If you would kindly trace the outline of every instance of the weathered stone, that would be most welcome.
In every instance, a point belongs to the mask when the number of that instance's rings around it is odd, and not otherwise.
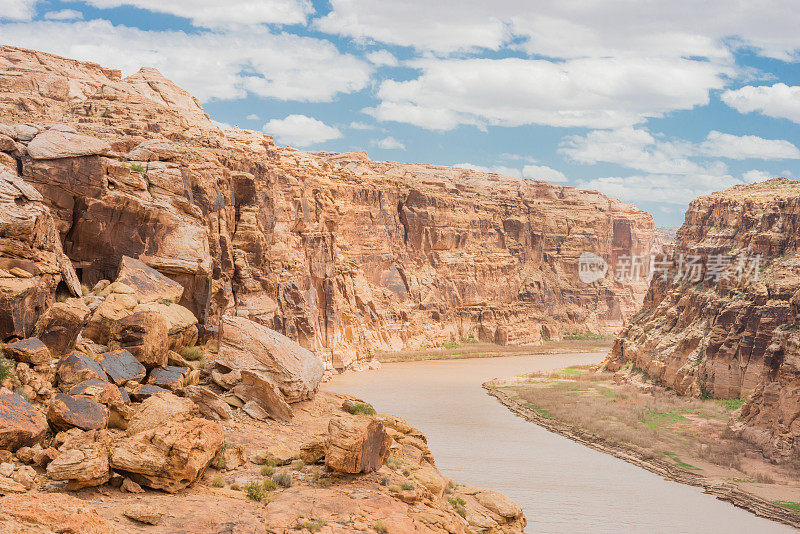
[[[85,354],[74,351],[60,359],[56,367],[56,374],[59,384],[62,389],[67,391],[74,386],[89,379],[96,379],[107,381],[108,377],[101,365]]]
[[[177,304],[170,304],[169,301],[157,301],[140,304],[134,308],[134,312],[144,312],[155,313],[161,316],[166,322],[169,341],[168,350],[179,351],[184,348],[195,344],[198,338],[197,319],[189,309]]]
[[[133,288],[137,299],[140,304],[162,300],[178,303],[182,296],[184,289],[180,284],[170,279],[138,259],[122,256],[119,273],[115,281]]]
[[[217,469],[229,471],[235,470],[247,463],[247,454],[245,446],[228,444],[223,446],[214,461],[214,465]]]
[[[325,455],[325,438],[319,438],[308,442],[302,445],[300,449],[300,458],[304,463],[309,465],[318,463],[324,459]]]
[[[9,357],[17,361],[33,365],[38,365],[48,363],[53,359],[49,349],[42,341],[37,338],[29,338],[4,345],[4,353]]]
[[[38,466],[42,468],[46,468],[52,461],[58,457],[59,451],[53,447],[48,447],[47,449],[43,449],[36,452],[33,457],[33,462]]]
[[[324,371],[322,363],[309,351],[283,335],[251,321],[240,317],[225,316],[223,327],[223,339],[219,350],[218,363],[231,369],[246,370],[260,373],[276,386],[289,403],[311,398],[317,390]]]
[[[127,435],[133,435],[151,429],[156,428],[168,420],[185,420],[195,417],[198,413],[198,407],[189,399],[177,396],[169,392],[159,392],[144,400],[128,426]]]
[[[50,349],[52,356],[59,357],[74,349],[77,338],[81,330],[88,320],[90,310],[81,299],[68,299],[67,301],[54,303],[37,321],[34,328],[34,334]]]
[[[6,476],[0,476],[0,495],[4,495],[16,493],[22,493],[27,491],[27,488],[23,485]],[[2,511],[0,509],[0,514]],[[1,498],[0,502],[2,502]],[[2,526],[1,522],[0,526]]]
[[[161,393],[165,393],[169,390],[157,386],[145,384],[142,384],[137,386],[129,392],[131,399],[135,402],[142,402],[146,399],[152,396]]]
[[[57,532],[67,534],[114,534],[116,530],[111,523],[98,513],[96,509],[82,500],[64,493],[37,493],[39,494],[11,495],[0,499],[0,531],[27,533],[48,533]]]
[[[47,474],[52,480],[68,481],[67,489],[74,490],[86,487],[97,486],[104,484],[110,479],[111,474],[109,460],[109,451],[110,439],[105,430],[96,430],[69,437],[59,449],[59,454],[47,467]]]
[[[109,352],[102,355],[103,359],[100,361],[100,365],[111,380],[116,384],[121,385],[130,380],[141,381],[146,375],[146,369],[131,353],[124,349]]]
[[[118,386],[109,382],[97,379],[89,379],[78,384],[69,390],[69,395],[77,397],[85,397],[93,400],[98,403],[105,405],[111,405],[126,404],[127,393],[123,396],[124,389],[122,389]]]
[[[148,369],[167,365],[168,341],[168,325],[166,319],[158,313],[145,311],[133,313],[114,322],[109,335],[109,349],[126,349]]]
[[[74,427],[84,430],[97,430],[107,427],[109,414],[107,408],[89,398],[72,396],[57,392],[49,407],[47,417],[50,424],[57,430],[64,430]]]
[[[54,130],[50,129],[40,133],[31,140],[27,148],[29,156],[34,159],[54,159],[110,153],[110,145],[105,141],[92,137],[75,133]]]
[[[185,395],[197,404],[200,412],[206,418],[217,420],[221,419],[227,420],[232,418],[232,412],[230,406],[221,398],[207,387],[199,386],[188,386],[183,389]]]
[[[131,506],[125,509],[123,513],[125,516],[137,522],[149,525],[158,525],[162,520],[164,513],[150,505],[139,504]]]
[[[145,492],[140,485],[133,481],[127,478],[123,478],[121,485],[121,490],[129,493],[140,494]]]
[[[241,372],[241,381],[233,390],[234,394],[245,402],[245,406],[251,402],[258,404],[268,415],[274,419],[281,421],[290,421],[293,415],[293,411],[290,405],[285,401],[283,396],[276,386],[262,373],[253,372],[245,370]]]
[[[96,342],[104,345],[109,343],[109,335],[115,322],[131,314],[137,304],[137,300],[132,294],[118,293],[112,293],[101,302],[94,311],[82,333],[83,336]]]
[[[348,473],[372,472],[380,468],[388,456],[392,440],[386,432],[382,423],[373,417],[363,416],[337,416],[330,419],[325,446],[325,464],[330,468],[337,471]]]
[[[165,367],[157,367],[150,372],[147,383],[153,385],[174,391],[182,387],[184,376],[188,373],[189,369],[184,367],[167,366]]]
[[[0,394],[0,449],[15,451],[20,447],[33,445],[43,438],[48,429],[47,422],[44,416],[20,396],[15,394]]]

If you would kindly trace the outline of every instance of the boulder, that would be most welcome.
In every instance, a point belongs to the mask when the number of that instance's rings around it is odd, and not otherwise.
[[[87,322],[91,310],[78,298],[53,304],[37,321],[34,327],[34,333],[49,349],[53,356],[59,357],[74,349],[78,335]]]
[[[242,370],[240,383],[233,390],[234,394],[245,402],[245,406],[251,403],[255,403],[272,418],[281,421],[289,421],[293,416],[293,411],[290,405],[285,401],[283,396],[274,384],[262,373]],[[251,412],[251,410],[245,410],[248,414],[260,420],[260,411]]]
[[[110,330],[108,345],[110,349],[125,349],[129,352],[148,369],[167,365],[169,343],[168,338],[168,322],[162,315],[149,311],[141,311],[133,313],[114,322]]]
[[[189,369],[185,367],[167,366],[155,368],[151,371],[147,382],[148,384],[174,391],[182,387],[184,376],[188,373]]]
[[[328,433],[325,444],[325,465],[333,470],[350,474],[371,472],[380,468],[388,456],[392,440],[384,428],[382,423],[372,416],[334,416],[329,422]]]
[[[88,323],[81,334],[85,337],[105,346],[109,341],[109,335],[114,323],[132,313],[137,304],[137,300],[133,295],[125,293],[112,293],[105,298],[97,307],[94,311]]]
[[[140,384],[134,388],[129,392],[131,400],[134,402],[142,402],[152,396],[161,393],[165,393],[169,391],[157,386],[145,384]]]
[[[169,340],[168,349],[178,352],[183,348],[195,345],[197,341],[198,337],[197,319],[191,311],[180,305],[172,303],[168,301],[160,300],[160,301],[144,303],[136,306],[133,311],[136,312],[149,312],[158,314],[166,321]]]
[[[29,533],[50,533],[57,532],[67,534],[114,534],[116,530],[111,523],[98,513],[96,509],[85,501],[64,493],[38,493],[36,494],[12,495],[0,498],[0,532]]]
[[[31,140],[27,147],[28,155],[33,159],[55,159],[94,155],[107,154],[111,151],[110,144],[106,141],[86,135],[50,129],[40,133]]]
[[[100,361],[100,365],[111,380],[116,384],[121,385],[130,380],[141,381],[146,375],[146,369],[131,353],[124,349],[109,352],[102,355],[103,359]]]
[[[106,430],[96,430],[69,437],[59,449],[59,454],[47,467],[47,474],[52,480],[68,481],[67,490],[75,490],[86,487],[102,485],[110,479],[111,474],[109,460],[109,450],[110,440]]]
[[[249,370],[267,376],[269,381],[275,385],[289,403],[310,399],[316,393],[324,371],[322,363],[309,351],[287,337],[273,330],[244,318],[226,315],[223,320],[223,337],[218,356],[218,363],[230,369]]]
[[[49,407],[47,417],[50,424],[57,430],[64,430],[74,427],[84,430],[98,430],[107,426],[109,414],[107,409],[102,405],[88,398],[82,397],[76,397],[58,392]]]
[[[59,360],[56,369],[56,376],[60,386],[63,391],[67,391],[74,386],[89,379],[96,379],[107,381],[108,377],[101,365],[85,354],[77,351],[73,351]]]
[[[158,510],[151,505],[141,504],[137,504],[128,507],[123,511],[123,515],[136,522],[154,526],[159,524],[164,516],[164,512]]]
[[[223,428],[217,423],[195,416],[197,408],[191,400],[179,398],[169,393],[160,393],[143,402],[141,410],[135,414],[127,430],[126,436],[115,441],[111,448],[111,463],[113,468],[120,471],[137,483],[156,489],[174,492],[187,487],[199,478],[223,446]]]
[[[199,386],[186,386],[183,391],[187,398],[190,398],[198,407],[201,414],[207,418],[217,420],[221,419],[227,420],[232,418],[232,412],[230,406],[221,398],[207,387]]]
[[[320,438],[318,439],[314,439],[302,445],[300,449],[300,459],[306,464],[310,465],[315,464],[323,460],[325,456],[325,438]]]
[[[114,405],[125,404],[129,402],[129,398],[125,390],[116,385],[104,380],[94,379],[89,379],[78,384],[69,390],[69,395],[77,397],[84,397],[104,405]]]
[[[52,356],[47,346],[39,339],[34,337],[10,343],[5,345],[3,350],[4,354],[14,360],[32,365],[37,365],[50,363]]]
[[[168,278],[142,261],[124,255],[121,260],[119,273],[115,281],[126,285],[133,289],[139,303],[145,303],[157,301],[169,301],[173,303],[179,303],[184,290],[182,285]]]
[[[13,393],[11,394],[0,394],[0,449],[15,451],[22,446],[32,446],[43,438],[48,429],[47,422],[44,416],[22,397]]]

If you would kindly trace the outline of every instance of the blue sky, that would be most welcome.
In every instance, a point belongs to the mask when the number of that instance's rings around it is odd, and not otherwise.
[[[679,226],[687,203],[700,194],[776,176],[800,176],[800,12],[791,0],[751,2],[706,1],[566,0],[559,2],[443,0],[329,0],[85,0],[65,3],[53,0],[0,0],[0,41],[121,68],[125,76],[151,65],[197,96],[215,121],[273,134],[277,142],[308,150],[367,151],[373,159],[458,165],[602,191],[651,212],[659,226]]]

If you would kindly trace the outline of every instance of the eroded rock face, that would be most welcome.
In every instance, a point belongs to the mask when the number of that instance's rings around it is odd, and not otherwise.
[[[90,313],[89,308],[79,299],[75,298],[62,302],[58,302],[49,307],[39,318],[35,324],[34,333],[48,348],[54,357],[60,357],[73,349],[78,335],[85,324]]]
[[[719,398],[749,398],[742,410],[742,420],[732,430],[757,445],[774,459],[787,459],[800,452],[800,431],[794,423],[800,413],[800,400],[795,396],[800,386],[800,339],[798,335],[800,276],[798,249],[800,242],[800,182],[776,179],[701,197],[692,202],[674,245],[676,257],[700,256],[705,279],[696,284],[678,280],[674,269],[665,280],[661,275],[653,279],[642,308],[631,320],[616,341],[605,363],[608,369],[625,374],[631,365],[642,370],[659,383],[687,395],[708,395]],[[733,256],[729,267],[717,281],[705,277],[710,267],[720,255]],[[751,261],[739,263],[739,254]]]
[[[375,418],[366,416],[346,416],[342,415],[331,418],[325,443],[325,463],[330,469],[346,473],[366,473],[374,471],[380,468],[388,457],[392,440],[384,429],[383,424]]]
[[[72,490],[105,484],[110,478],[111,474],[109,460],[109,449],[110,439],[106,432],[102,430],[84,432],[69,436],[59,450],[59,454],[47,467],[47,475],[54,480],[68,481],[68,489]]]
[[[284,334],[316,354],[328,367],[345,368],[359,360],[371,360],[375,349],[396,350],[469,337],[506,343],[540,342],[543,336],[558,339],[563,331],[614,328],[639,304],[646,286],[617,283],[610,277],[590,286],[578,281],[578,258],[583,251],[596,253],[612,264],[622,255],[648,253],[652,239],[651,216],[595,192],[455,168],[370,161],[365,154],[306,153],[276,145],[264,133],[218,128],[208,119],[195,99],[150,68],[122,80],[118,73],[95,65],[4,46],[0,50],[0,111],[10,125],[0,146],[0,156],[11,160],[9,172],[40,192],[68,254],[88,288],[101,279],[114,280],[123,257],[135,258],[185,288],[177,303],[199,318],[201,331],[213,331],[224,311],[251,320]],[[16,279],[9,290],[22,317],[8,321],[22,337],[29,335],[23,325],[32,323],[31,306],[45,307],[55,279],[37,283]],[[107,327],[137,307],[121,294],[101,304],[90,324]],[[72,141],[47,154],[60,159],[37,159],[24,152],[50,138]],[[95,342],[108,342],[98,330]]]
[[[78,498],[62,493],[40,493],[35,494],[11,495],[0,498],[0,530],[12,532],[52,532],[96,534],[114,534],[116,530],[111,523],[99,514],[95,508]]]
[[[31,446],[43,438],[48,429],[47,421],[44,416],[20,396],[16,394],[0,394],[0,448],[14,451],[23,446]]]
[[[111,328],[109,344],[109,348],[116,349],[125,349],[147,368],[162,367],[167,364],[167,355],[169,347],[168,336],[168,325],[166,319],[158,313],[144,311],[134,313],[116,321]]]

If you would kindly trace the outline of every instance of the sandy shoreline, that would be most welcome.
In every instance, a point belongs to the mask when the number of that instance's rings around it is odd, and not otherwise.
[[[800,514],[779,505],[740,489],[732,484],[719,483],[698,474],[687,471],[672,463],[655,458],[647,457],[634,447],[622,445],[576,427],[541,415],[504,392],[498,385],[504,379],[496,379],[484,383],[482,387],[515,414],[550,431],[601,452],[612,455],[625,461],[648,470],[668,480],[703,488],[704,492],[751,512],[758,516],[785,524],[800,529]]]

